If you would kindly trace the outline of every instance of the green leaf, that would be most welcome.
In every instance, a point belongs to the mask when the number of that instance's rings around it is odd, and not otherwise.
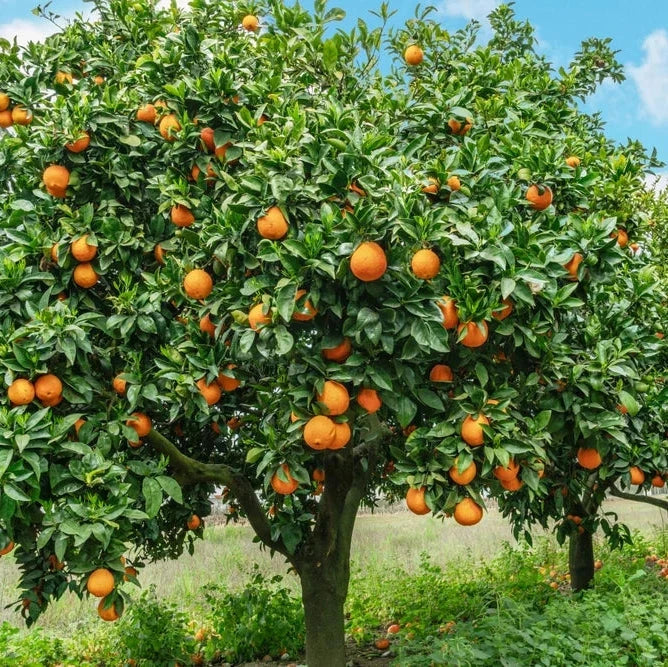
[[[477,362],[475,366],[475,372],[481,386],[484,387],[487,383],[489,378],[487,370],[481,362]]]
[[[21,491],[18,487],[13,484],[9,483],[5,483],[3,486],[4,493],[10,498],[16,501],[23,502],[29,502],[31,498]]]
[[[417,411],[417,407],[414,402],[402,395],[398,400],[398,413],[397,415],[401,426],[404,427],[408,426],[412,421]]]
[[[274,333],[277,344],[277,353],[282,356],[288,353],[292,348],[294,344],[294,338],[284,325],[280,325],[274,328]]]
[[[0,479],[1,479],[11,462],[13,457],[13,450],[5,448],[6,449],[0,449]]]
[[[19,210],[27,212],[33,211],[35,207],[33,203],[27,200],[21,199],[13,200],[10,205],[13,210]]]
[[[160,508],[162,501],[162,491],[160,485],[156,479],[147,477],[143,479],[142,490],[145,501],[145,510],[150,518],[156,516]]]
[[[503,299],[507,298],[515,289],[516,283],[512,278],[504,277],[501,281],[501,291]]]
[[[141,140],[139,136],[135,135],[123,135],[119,137],[119,141],[122,143],[132,147],[137,147],[141,145]]]
[[[264,449],[259,447],[255,447],[250,449],[247,453],[246,458],[246,463],[253,463],[257,462],[264,453]]]
[[[633,416],[637,415],[640,409],[640,406],[636,399],[626,391],[620,391],[618,395],[620,403],[625,406],[628,411],[629,415]]]
[[[179,504],[183,504],[182,490],[179,484],[173,478],[166,476],[158,476],[156,479],[164,492]]]

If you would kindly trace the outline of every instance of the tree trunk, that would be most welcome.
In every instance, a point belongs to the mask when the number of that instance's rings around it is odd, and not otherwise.
[[[309,667],[346,667],[344,623],[344,603],[347,595],[349,576],[349,566],[347,557],[344,567],[337,567],[333,558],[320,563],[315,563],[305,566],[300,573],[302,588],[302,597],[305,614],[306,634],[306,662]]]
[[[576,532],[571,535],[569,547],[569,568],[571,580],[571,588],[575,592],[590,588],[593,582],[595,568],[594,567],[593,535],[586,531],[582,533]]]

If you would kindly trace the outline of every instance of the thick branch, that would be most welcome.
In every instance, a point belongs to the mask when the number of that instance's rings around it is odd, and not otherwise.
[[[264,544],[289,558],[290,554],[281,540],[273,541],[271,537],[271,527],[254,490],[249,480],[242,474],[224,464],[202,463],[182,453],[172,442],[153,429],[145,439],[157,450],[167,457],[174,472],[174,477],[181,486],[185,486],[198,483],[211,483],[225,485],[240,504],[256,534]]]
[[[620,490],[614,485],[612,485],[609,492],[612,495],[623,499],[640,502],[652,505],[668,511],[668,500],[661,499],[653,496],[648,496],[644,495],[627,493]]]

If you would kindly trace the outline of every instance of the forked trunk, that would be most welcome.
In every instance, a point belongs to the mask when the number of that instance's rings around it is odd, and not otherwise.
[[[586,531],[582,533],[576,532],[570,536],[569,553],[569,569],[571,580],[571,587],[573,591],[577,592],[591,587],[593,582],[595,569],[594,564],[593,537],[590,532]]]

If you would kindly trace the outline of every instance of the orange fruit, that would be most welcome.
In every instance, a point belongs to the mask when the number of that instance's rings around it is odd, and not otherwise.
[[[506,319],[512,313],[514,309],[514,304],[509,298],[505,298],[502,302],[504,305],[496,309],[492,312],[492,316],[499,321]]]
[[[257,31],[259,27],[259,21],[257,17],[253,15],[249,14],[244,16],[241,23],[242,26],[246,31],[253,32]]]
[[[377,649],[383,651],[388,649],[390,645],[390,643],[389,639],[385,638],[380,638],[375,640],[374,644]]]
[[[299,484],[292,476],[289,468],[287,464],[283,463],[281,466],[282,471],[287,478],[287,482],[280,479],[277,472],[271,477],[271,486],[276,493],[280,495],[290,495],[298,488]]]
[[[292,319],[298,321],[310,321],[316,316],[318,311],[315,309],[312,303],[309,299],[305,299],[301,306],[297,306],[292,316]],[[308,293],[303,289],[299,289],[295,295],[295,302],[297,303]]]
[[[15,106],[12,110],[12,122],[17,125],[25,126],[29,125],[33,121],[33,114],[21,106]]]
[[[320,468],[315,468],[312,474],[312,479],[317,482],[324,482],[325,480],[325,473],[324,469]]]
[[[584,468],[589,470],[593,470],[599,467],[602,463],[602,459],[598,451],[593,448],[579,448],[577,454],[578,463]]]
[[[172,207],[170,214],[170,217],[173,224],[179,227],[189,227],[195,222],[195,218],[190,209],[180,204]]]
[[[459,178],[459,177],[453,175],[447,179],[447,184],[449,188],[453,191],[457,191],[461,189],[461,182]]]
[[[223,391],[227,392],[231,392],[236,390],[241,384],[241,380],[226,374],[224,371],[221,371],[218,376],[217,381]],[[230,371],[237,367],[235,364],[228,364],[226,368]]]
[[[73,257],[80,262],[90,262],[97,255],[97,246],[87,244],[88,234],[86,234],[71,243],[71,252]]]
[[[575,168],[579,166],[581,162],[580,158],[576,156],[568,156],[565,161],[568,166],[572,168]]]
[[[340,423],[335,423],[335,435],[334,442],[328,448],[332,450],[336,450],[344,448],[350,440],[352,436],[351,428],[348,422],[344,422]]]
[[[198,529],[201,525],[201,520],[199,516],[193,513],[188,519],[186,523],[188,530],[194,531]]]
[[[455,329],[459,322],[459,320],[455,302],[450,296],[443,296],[441,300],[437,302],[437,304],[443,315],[443,327],[449,330]]]
[[[0,112],[2,112],[8,109],[10,104],[10,100],[9,96],[5,93],[4,92],[0,92]]]
[[[135,567],[130,566],[128,566],[123,569],[125,573],[123,579],[125,582],[130,581],[131,577],[137,578],[138,572]]]
[[[451,382],[455,379],[451,368],[447,365],[442,364],[438,364],[433,366],[430,372],[429,379],[433,382]]]
[[[473,447],[482,445],[484,441],[484,432],[481,425],[489,425],[489,420],[484,414],[480,413],[475,420],[470,414],[463,420],[461,428],[461,437],[466,443]]]
[[[152,421],[146,414],[139,412],[134,412],[131,419],[126,420],[126,425],[134,429],[140,438],[148,435],[152,428]]]
[[[665,485],[665,481],[662,476],[658,473],[653,476],[651,481],[651,485],[658,488],[663,488]]]
[[[381,278],[387,269],[387,258],[381,246],[374,242],[363,242],[352,254],[350,262],[350,267],[354,276],[365,282],[370,282]]]
[[[58,84],[63,84],[67,83],[72,84],[73,82],[73,77],[71,73],[62,71],[58,71],[55,76],[55,82]]]
[[[400,625],[398,624],[392,624],[387,628],[387,632],[390,634],[397,634],[400,630]]]
[[[583,259],[583,255],[576,251],[571,259],[563,266],[570,275],[570,279],[574,281],[578,280],[578,268]]]
[[[625,248],[628,244],[628,240],[629,240],[627,232],[623,229],[618,229],[609,236],[617,239],[617,243],[621,248]]]
[[[86,262],[77,265],[73,272],[73,277],[74,281],[79,287],[88,288],[92,287],[98,282],[99,278],[98,274],[95,271],[90,263]]]
[[[203,128],[200,133],[200,138],[203,148],[211,152],[215,151],[214,129],[209,127]]]
[[[423,62],[424,56],[424,52],[418,45],[414,44],[407,47],[404,52],[404,59],[406,63],[410,66],[416,66]]]
[[[160,244],[156,244],[154,248],[154,257],[156,261],[159,265],[164,266],[165,264],[164,255],[165,257],[165,251]]]
[[[526,193],[526,198],[531,204],[533,209],[540,211],[543,211],[551,205],[553,198],[552,190],[546,186],[539,186],[534,184],[529,187]]]
[[[90,134],[86,131],[81,132],[76,140],[65,144],[65,148],[69,151],[73,153],[81,153],[89,147],[90,143]]]
[[[448,126],[453,134],[462,136],[468,133],[471,129],[473,125],[473,120],[470,118],[466,118],[464,122],[451,118],[448,122]]]
[[[112,382],[112,386],[115,392],[119,395],[124,396],[126,392],[127,383],[125,379],[121,378],[120,375],[114,378]]]
[[[330,418],[323,415],[319,415],[309,419],[304,428],[304,439],[307,445],[313,449],[318,450],[328,449],[334,442],[336,437],[336,428],[335,424]]]
[[[47,374],[39,377],[34,384],[35,394],[38,399],[44,403],[51,402],[58,398],[62,395],[63,387],[62,383],[59,378],[52,374]]]
[[[462,485],[467,485],[477,476],[477,467],[473,460],[466,469],[460,473],[457,464],[457,460],[455,460],[455,464],[449,469],[449,476],[455,484]]]
[[[440,190],[440,184],[438,180],[433,177],[428,177],[429,184],[422,187],[422,193],[432,195],[437,195]]]
[[[368,388],[364,388],[359,391],[356,401],[365,410],[370,413],[374,413],[378,411],[382,405],[382,401],[376,390]]]
[[[54,571],[62,571],[66,564],[58,560],[55,554],[51,554],[48,558],[49,568]]]
[[[215,337],[216,325],[211,321],[209,312],[202,317],[199,322],[199,328],[201,332],[206,333],[211,337]]]
[[[95,597],[104,597],[111,593],[114,589],[115,585],[114,577],[111,571],[105,568],[98,568],[89,575],[86,585],[88,592]]]
[[[15,547],[15,543],[11,540],[4,548],[0,550],[0,556],[6,555],[11,552],[14,548]]]
[[[166,115],[160,120],[159,129],[161,136],[166,140],[170,142],[175,141],[177,132],[181,131],[181,126],[175,114],[170,113]]]
[[[104,607],[105,603],[104,597],[99,603],[97,609],[98,616],[105,621],[112,622],[117,620],[121,617],[117,610],[115,601],[107,608]]]
[[[519,465],[515,461],[511,459],[507,466],[498,466],[494,468],[493,473],[496,478],[500,481],[509,481],[518,477],[519,471]]]
[[[464,526],[469,526],[477,524],[483,518],[483,510],[477,503],[468,497],[456,504],[453,515],[456,522]]]
[[[337,416],[346,412],[349,406],[349,395],[345,386],[335,381],[329,380],[325,381],[322,393],[317,396],[317,401],[325,405],[327,409],[327,414],[333,416]]]
[[[350,340],[347,336],[341,343],[334,347],[330,348],[323,348],[321,352],[323,357],[327,360],[341,363],[345,361],[352,353],[352,345]]]
[[[636,485],[642,485],[645,481],[645,474],[638,466],[634,466],[629,469],[630,477],[631,484]]]
[[[216,147],[214,151],[215,157],[222,162],[225,160],[225,156],[228,149],[232,146],[231,142],[227,142],[224,145]]]
[[[9,387],[7,393],[9,399],[12,406],[28,405],[35,397],[35,387],[31,382],[25,379],[16,379]]]
[[[409,510],[418,515],[426,515],[431,511],[427,504],[425,499],[426,487],[424,486],[417,489],[413,487],[409,489],[406,496],[406,503]]]
[[[466,334],[459,342],[466,347],[475,348],[482,346],[487,341],[489,333],[487,323],[483,320],[480,324],[483,330],[481,331],[478,323],[473,322],[461,323],[457,329],[459,335],[463,329],[466,328]]]
[[[271,311],[265,315],[263,312],[264,305],[260,303],[251,308],[249,312],[248,317],[250,327],[254,330],[257,331],[260,327],[271,323]]]
[[[518,478],[517,477],[507,480],[500,480],[500,484],[505,490],[513,492],[517,491],[522,488],[523,482]]]
[[[136,114],[136,118],[138,121],[152,123],[150,124],[155,124],[157,118],[157,114],[156,109],[154,105],[149,103],[143,106],[138,110]]]
[[[61,165],[51,165],[44,170],[42,178],[43,182],[48,193],[53,196],[59,198],[64,198],[66,195],[66,191],[69,183],[70,173],[68,169]]]
[[[97,75],[93,78],[94,83],[98,85],[102,85],[105,81],[105,79],[103,76]]]
[[[209,406],[216,404],[221,399],[221,389],[218,383],[215,381],[207,385],[205,378],[201,378],[196,384],[200,392]]]
[[[12,112],[9,110],[0,111],[0,127],[5,128],[11,127],[13,125]]]
[[[596,570],[600,570],[603,566],[603,562],[600,560],[596,560],[594,563],[594,569]]]
[[[213,289],[213,281],[210,275],[205,271],[201,269],[194,269],[187,273],[183,282],[184,292],[191,298],[200,300],[204,299],[210,295]]]
[[[411,261],[411,268],[416,277],[420,279],[427,280],[434,278],[438,273],[440,269],[440,260],[437,254],[430,249],[421,249],[414,254]]]
[[[86,421],[86,420],[82,418],[78,418],[80,419],[77,419],[74,425],[75,432],[77,436],[78,436],[80,429],[85,425]]]
[[[281,210],[276,206],[272,206],[267,211],[265,215],[258,218],[257,225],[258,232],[262,238],[273,240],[278,240],[284,237],[287,233],[289,228],[288,223]]]

